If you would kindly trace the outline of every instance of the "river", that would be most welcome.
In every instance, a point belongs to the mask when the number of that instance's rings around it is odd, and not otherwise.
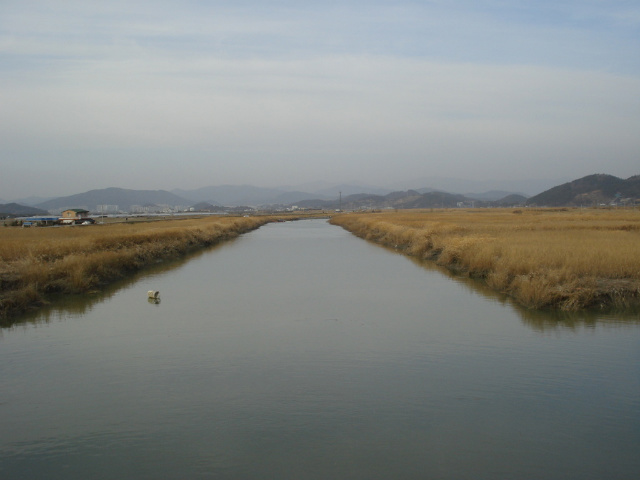
[[[164,264],[88,297],[70,297],[0,332],[0,478],[7,479],[503,479],[632,479],[640,474],[640,316],[636,314],[555,314],[526,311],[478,284],[361,240],[323,220],[271,224],[181,261]],[[147,299],[148,289],[161,291],[158,304]]]

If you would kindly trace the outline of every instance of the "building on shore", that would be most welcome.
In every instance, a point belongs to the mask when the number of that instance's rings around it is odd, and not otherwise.
[[[60,219],[60,223],[64,225],[75,224],[89,224],[96,223],[94,219],[90,218],[88,210],[82,209],[68,209],[63,211]]]
[[[79,220],[89,218],[89,211],[84,209],[67,209],[62,212],[61,219],[66,219]]]

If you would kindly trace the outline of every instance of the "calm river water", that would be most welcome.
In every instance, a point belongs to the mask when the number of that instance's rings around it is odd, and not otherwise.
[[[89,298],[73,299],[0,331],[0,479],[594,479],[636,479],[640,474],[640,319],[638,314],[564,316],[527,312],[479,286],[354,237],[322,220],[269,224],[234,241],[169,265],[164,265]],[[161,291],[161,303],[149,303],[146,293],[150,288]]]

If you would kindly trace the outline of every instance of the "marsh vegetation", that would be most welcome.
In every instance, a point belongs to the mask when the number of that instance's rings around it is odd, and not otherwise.
[[[127,274],[163,260],[180,256],[191,250],[208,246],[237,236],[276,219],[266,216],[262,217],[207,217],[194,219],[166,220],[147,222],[127,222],[77,227],[24,228],[0,228],[0,318],[5,318],[45,302],[47,294],[58,293],[89,293],[100,285],[122,277]]]
[[[333,217],[332,222],[363,238],[400,249],[409,255],[433,260],[458,272],[481,279],[494,289],[506,293],[524,305],[533,308],[555,308],[573,310],[596,307],[625,307],[638,304],[640,299],[640,213],[636,210],[612,209],[481,209],[457,210],[399,211],[378,213],[347,214]]]

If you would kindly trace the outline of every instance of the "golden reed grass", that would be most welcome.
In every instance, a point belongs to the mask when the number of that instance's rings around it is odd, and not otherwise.
[[[0,320],[44,302],[47,293],[82,293],[163,259],[174,258],[194,249],[205,247],[236,236],[274,220],[274,217],[207,217],[196,219],[188,219],[86,226],[33,228],[0,227]]]
[[[510,295],[522,304],[531,308],[559,308],[565,310],[576,310],[595,307],[623,307],[640,304],[640,214],[639,210],[525,209],[481,209],[467,210],[448,210],[416,211],[411,210],[379,213],[348,214],[332,217],[332,222],[363,238],[400,249],[410,255],[432,260],[451,269],[483,280],[492,288]]]

